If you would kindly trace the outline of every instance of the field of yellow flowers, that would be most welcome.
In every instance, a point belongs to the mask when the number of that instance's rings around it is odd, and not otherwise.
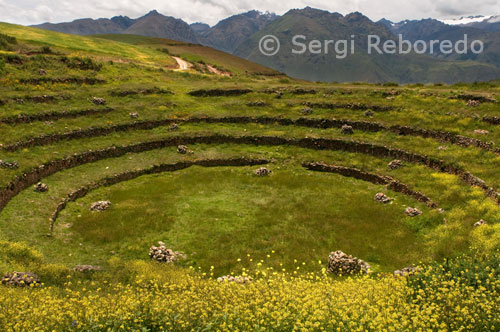
[[[453,261],[424,267],[419,274],[405,278],[386,275],[334,278],[323,271],[319,273],[299,274],[262,269],[254,273],[252,282],[243,284],[218,281],[207,274],[175,268],[166,268],[151,262],[134,262],[137,272],[129,282],[113,282],[112,275],[106,280],[77,280],[68,275],[63,285],[26,288],[0,287],[0,326],[2,331],[343,331],[500,331],[500,260],[498,255],[492,258],[463,257]]]

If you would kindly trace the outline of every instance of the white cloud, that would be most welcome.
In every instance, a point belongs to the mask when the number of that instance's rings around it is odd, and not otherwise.
[[[0,21],[23,24],[36,24],[48,21],[55,22],[60,22],[89,17],[93,18],[110,17],[117,15],[126,15],[133,18],[141,16],[153,9],[157,10],[162,14],[181,18],[190,23],[199,21],[208,23],[212,25],[231,15],[254,9],[282,14],[292,8],[302,8],[308,6],[346,14],[358,10],[373,20],[377,20],[384,17],[394,21],[406,19],[416,19],[432,17],[437,18],[452,18],[457,16],[476,15],[480,14],[489,15],[499,14],[500,0],[477,0],[473,1],[453,0],[413,0],[409,1],[393,0],[354,0],[350,1],[340,0],[293,0],[285,1],[259,0],[178,0],[163,1],[151,0],[136,1],[126,0],[111,0],[105,1],[99,0],[79,1],[57,0],[0,0]]]

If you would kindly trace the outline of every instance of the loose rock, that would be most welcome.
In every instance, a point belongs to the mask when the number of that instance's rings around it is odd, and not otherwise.
[[[1,168],[12,169],[17,169],[19,167],[17,162],[13,161],[6,161],[0,160],[0,166]]]
[[[149,255],[151,259],[158,261],[158,262],[171,263],[181,258],[185,258],[186,257],[183,253],[179,252],[176,252],[171,249],[167,249],[164,242],[159,241],[157,246],[151,246],[149,251]]]
[[[383,204],[391,203],[393,199],[388,197],[388,196],[383,193],[377,193],[374,198],[374,199],[376,202],[385,203]]]
[[[178,145],[177,150],[177,152],[181,154],[185,154],[189,152],[189,150],[187,146],[183,145]]]
[[[405,209],[405,214],[411,217],[413,217],[423,214],[421,213],[423,212],[416,208],[409,207]]]
[[[44,192],[48,191],[48,186],[45,184],[40,182],[34,185],[34,191],[39,192]]]
[[[106,104],[106,100],[103,98],[93,97],[91,101],[96,105],[104,105]]]
[[[475,223],[474,222],[474,227],[479,227],[485,225],[487,225],[487,221],[486,221],[482,219],[481,220]]]
[[[36,274],[29,272],[13,272],[11,273],[6,273],[3,277],[1,281],[3,285],[23,287],[37,287],[42,285],[39,278]]]
[[[388,168],[392,170],[398,169],[399,168],[403,166],[403,162],[401,160],[397,160],[397,159],[392,161],[388,164]]]
[[[306,107],[301,110],[301,114],[305,115],[309,115],[313,113],[313,109],[309,107]]]
[[[272,172],[272,171],[265,167],[261,167],[254,171],[254,174],[258,176],[267,176],[271,174]]]
[[[348,274],[358,274],[360,273],[367,274],[370,268],[370,265],[364,261],[358,258],[348,255],[341,251],[330,252],[329,259],[328,268],[328,272],[332,273],[345,275]]]
[[[38,74],[41,75],[45,75],[48,73],[43,69],[39,69]]]
[[[480,101],[476,100],[468,100],[467,102],[467,106],[470,107],[476,107],[480,105]]]
[[[101,271],[101,267],[100,266],[88,265],[76,265],[74,269],[75,271],[85,273],[89,273],[94,272]]]
[[[221,283],[228,282],[228,283],[232,282],[242,284],[244,284],[252,282],[254,280],[250,277],[246,276],[236,276],[227,275],[217,278],[217,282],[218,281]]]
[[[111,202],[107,200],[108,201],[100,201],[92,203],[90,209],[92,211],[103,211],[109,209],[111,205]]]
[[[341,129],[341,133],[347,135],[354,134],[354,132],[352,126],[348,125],[343,125]]]
[[[489,132],[488,130],[476,129],[475,131],[474,129],[474,134],[486,135],[490,133]]]
[[[394,276],[399,277],[405,277],[413,275],[417,273],[421,272],[421,269],[417,267],[409,266],[410,267],[405,267],[399,270],[394,271]]]
[[[174,123],[167,129],[170,131],[175,131],[179,129],[178,125],[175,123]]]
[[[133,112],[129,113],[130,118],[135,119],[137,119],[139,116],[140,115],[136,112]]]

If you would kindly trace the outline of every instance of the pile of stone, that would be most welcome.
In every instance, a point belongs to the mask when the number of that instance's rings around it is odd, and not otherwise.
[[[348,255],[341,251],[330,252],[329,259],[328,268],[328,272],[341,275],[340,274],[344,275],[351,274],[367,274],[370,268],[370,265],[364,261],[358,258]]]
[[[379,192],[381,193],[377,193],[374,198],[374,201],[386,204],[389,203],[391,203],[393,199],[389,197],[383,193]]]
[[[247,106],[252,107],[262,107],[267,106],[267,103],[261,100],[257,100],[259,101],[254,101],[247,103]]]
[[[94,97],[90,100],[96,105],[104,105],[106,104],[106,100],[104,98]]]
[[[19,167],[17,162],[13,161],[12,162],[0,160],[0,168],[13,169],[17,169]]]
[[[217,278],[217,281],[221,283],[233,283],[244,284],[252,282],[253,280],[251,277],[247,276],[236,276],[227,275]]]
[[[189,152],[189,150],[187,146],[183,145],[178,145],[177,150],[177,152],[181,154],[185,154]]]
[[[135,119],[137,119],[139,116],[140,115],[136,112],[133,112],[129,113],[130,118]]]
[[[422,214],[422,211],[416,208],[408,207],[405,210],[405,214],[411,217],[413,217],[418,216]]]
[[[475,131],[474,129],[474,134],[485,135],[489,134],[489,131],[487,130],[480,129],[476,129]]]
[[[487,221],[486,221],[482,219],[481,220],[475,223],[474,222],[474,227],[479,227],[485,225],[487,225]]]
[[[112,203],[108,200],[104,201],[98,201],[91,204],[90,209],[92,211],[104,211],[110,208],[111,204]]]
[[[313,109],[309,107],[306,107],[301,110],[301,114],[305,115],[309,115],[313,113]]]
[[[169,126],[168,130],[171,131],[175,131],[179,129],[178,125],[175,123],[173,123],[173,124]]]
[[[471,100],[473,99],[467,101],[467,106],[471,107],[475,107],[480,105],[480,101],[476,100]]]
[[[181,258],[185,258],[184,254],[180,252],[176,252],[171,249],[167,248],[164,242],[159,241],[157,246],[151,246],[150,250],[149,251],[149,257],[154,260],[159,261],[157,262],[171,263]]]
[[[412,266],[408,266],[410,267],[405,267],[399,270],[394,271],[394,276],[399,277],[405,277],[413,275],[420,272],[421,270],[420,268]]]
[[[371,117],[375,114],[373,112],[368,110],[369,111],[367,111],[363,114],[368,117]]]
[[[48,187],[47,184],[46,184],[39,182],[38,183],[34,185],[34,191],[37,192],[44,192],[48,191]]]
[[[397,159],[392,161],[388,164],[388,168],[392,170],[398,169],[399,168],[403,166],[403,162],[401,160],[397,160]]]
[[[272,171],[265,167],[261,167],[254,171],[254,174],[258,176],[267,176],[271,174],[272,172]]]
[[[13,272],[11,273],[6,273],[3,277],[1,281],[3,285],[23,287],[36,287],[41,285],[40,279],[36,274],[29,272]]]
[[[74,269],[75,271],[83,273],[89,273],[101,271],[101,267],[100,266],[88,265],[76,265]]]
[[[43,69],[39,69],[38,74],[42,76],[47,74],[46,70]]]
[[[349,125],[343,125],[341,128],[341,133],[347,135],[354,134],[353,127]]]

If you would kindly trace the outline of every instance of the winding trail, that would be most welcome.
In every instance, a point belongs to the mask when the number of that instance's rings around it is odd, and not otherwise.
[[[178,71],[183,71],[187,70],[193,66],[192,64],[178,57],[173,56],[173,57],[177,62],[179,68],[173,70]]]

